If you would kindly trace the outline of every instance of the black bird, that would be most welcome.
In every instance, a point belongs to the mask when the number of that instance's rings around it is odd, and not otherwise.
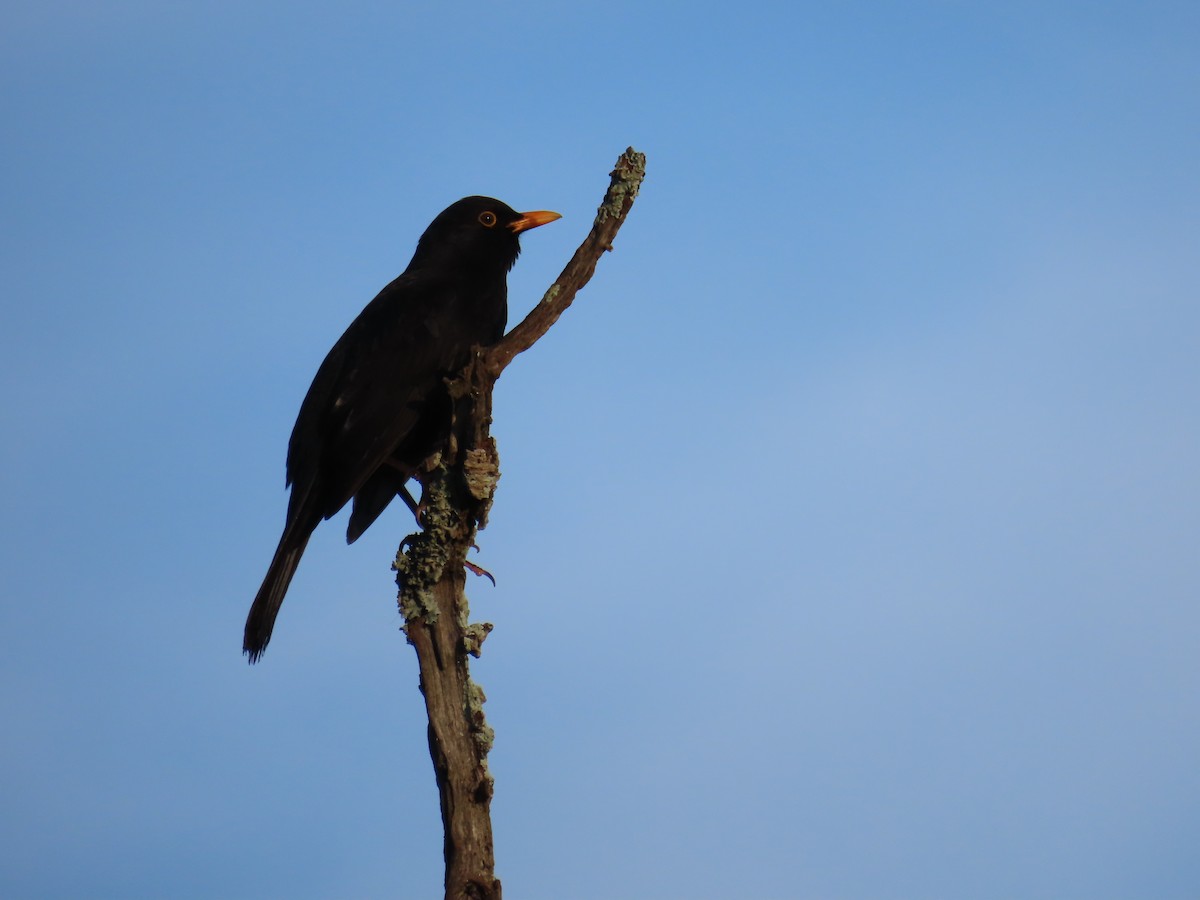
[[[450,400],[443,380],[466,366],[472,346],[494,344],[504,333],[507,316],[506,276],[520,254],[519,234],[560,218],[558,213],[543,211],[520,213],[492,198],[473,196],[457,201],[436,217],[421,237],[409,266],[367,305],[325,357],[303,401],[287,449],[287,483],[291,488],[285,527],[263,583],[248,614],[243,648],[252,663],[258,660],[270,640],[274,622],[309,538],[320,521],[332,517],[353,497],[346,541],[355,542],[398,493],[414,506],[405,486],[423,461],[439,448],[450,430]]]

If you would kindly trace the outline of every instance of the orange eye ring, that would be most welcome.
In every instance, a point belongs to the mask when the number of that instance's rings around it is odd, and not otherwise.
[[[484,227],[491,228],[496,224],[497,220],[496,214],[490,211],[485,211],[478,216],[478,220]]]

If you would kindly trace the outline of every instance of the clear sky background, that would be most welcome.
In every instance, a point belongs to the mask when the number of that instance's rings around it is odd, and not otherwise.
[[[648,180],[616,247],[566,317],[498,383],[495,420],[504,474],[479,558],[499,582],[471,581],[473,617],[497,625],[473,671],[488,693],[498,874],[512,898],[1195,898],[1200,891],[1200,7],[1193,3],[453,3],[90,3],[18,0],[0,13],[3,440],[0,444],[0,896],[8,898],[433,898],[442,889],[441,830],[413,654],[399,630],[390,560],[411,523],[399,503],[350,549],[343,516],[317,530],[261,666],[240,656],[242,622],[284,523],[284,449],[298,405],[323,354],[363,305],[406,264],[421,230],[450,201],[476,192],[565,218],[528,235],[510,285],[513,324],[534,303],[587,231],[616,156],[629,144],[648,154]]]

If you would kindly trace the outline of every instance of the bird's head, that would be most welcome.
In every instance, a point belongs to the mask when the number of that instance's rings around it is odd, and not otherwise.
[[[420,238],[410,269],[431,265],[444,266],[453,271],[486,276],[505,273],[513,266],[520,252],[519,235],[523,232],[558,219],[560,214],[547,211],[517,212],[501,201],[489,197],[473,196],[455,202],[436,217]]]

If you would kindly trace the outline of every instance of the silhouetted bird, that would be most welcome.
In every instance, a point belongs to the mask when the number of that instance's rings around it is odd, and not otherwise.
[[[352,544],[399,494],[415,507],[404,485],[449,435],[451,406],[444,379],[466,366],[472,346],[493,344],[503,335],[507,320],[506,275],[519,256],[519,233],[560,218],[557,213],[543,211],[519,213],[497,199],[475,196],[462,199],[438,215],[423,234],[408,268],[373,299],[347,329],[322,362],[301,406],[287,449],[287,482],[291,489],[285,527],[265,578],[249,612],[244,632],[244,650],[255,663],[269,643],[275,619],[309,538],[321,520],[330,518],[354,498],[346,539]]]

